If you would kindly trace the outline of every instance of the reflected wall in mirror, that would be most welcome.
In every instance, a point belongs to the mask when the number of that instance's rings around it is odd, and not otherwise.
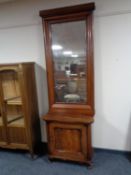
[[[77,104],[82,103],[87,103],[87,81],[86,83],[87,75],[87,59],[86,61],[87,53],[86,32],[86,21],[82,20],[80,21],[68,22],[52,24],[51,26],[52,40],[52,50],[54,70],[54,74],[55,88],[54,86],[55,92],[55,102],[58,103],[73,103]]]

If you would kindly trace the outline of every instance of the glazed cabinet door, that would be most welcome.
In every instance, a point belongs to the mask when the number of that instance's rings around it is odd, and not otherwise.
[[[16,71],[17,67],[15,68],[13,67],[12,69],[7,67],[2,67],[0,70],[0,81],[1,89],[0,116],[0,135],[1,139],[4,139],[8,145],[10,145],[13,147],[20,146],[21,148],[21,145],[27,144],[26,136],[25,123],[24,115],[23,110],[23,106],[21,92],[19,80],[19,72]],[[5,138],[4,136],[6,136],[6,140]]]
[[[87,142],[86,127],[82,125],[78,124],[76,125],[72,124],[58,123],[50,123],[48,124],[49,136],[49,146],[50,154],[54,156],[53,157],[66,159],[71,160],[84,161],[86,157],[87,153],[87,147],[86,149]]]

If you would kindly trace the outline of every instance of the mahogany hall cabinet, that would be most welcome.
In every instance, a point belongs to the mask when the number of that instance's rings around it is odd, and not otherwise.
[[[50,159],[60,159],[80,162],[85,163],[90,165],[92,156],[91,133],[91,125],[94,121],[93,117],[94,113],[94,101],[93,56],[93,44],[92,19],[92,15],[94,8],[94,3],[86,4],[68,7],[40,11],[40,16],[42,17],[44,33],[45,47],[46,55],[47,77],[48,81],[49,101],[49,110],[48,114],[43,117],[47,124],[48,146]]]
[[[33,157],[34,152],[36,152],[40,142],[40,133],[38,109],[37,104],[37,100],[35,80],[34,63],[16,63],[14,64],[4,64],[0,65],[0,147],[4,148],[29,150],[29,151]]]

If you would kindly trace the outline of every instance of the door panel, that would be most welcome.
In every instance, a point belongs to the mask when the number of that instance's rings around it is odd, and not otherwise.
[[[76,159],[80,160],[84,160],[86,156],[87,152],[86,145],[87,145],[86,128],[85,126],[72,124],[55,123],[51,123],[48,125],[49,135],[49,143],[50,151],[51,155],[53,155],[57,157],[65,157],[71,160],[76,160]]]

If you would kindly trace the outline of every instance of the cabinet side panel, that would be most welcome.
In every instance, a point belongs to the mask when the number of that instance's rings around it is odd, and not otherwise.
[[[35,69],[34,64],[25,64],[23,65],[24,75],[23,73],[25,85],[26,90],[25,93],[27,98],[27,102],[26,103],[28,106],[27,114],[28,118],[28,124],[30,127],[29,131],[30,133],[31,142],[32,146],[32,149],[38,149],[38,148],[40,145],[41,136],[40,127],[40,122],[38,108],[37,94],[36,89],[35,73]]]

